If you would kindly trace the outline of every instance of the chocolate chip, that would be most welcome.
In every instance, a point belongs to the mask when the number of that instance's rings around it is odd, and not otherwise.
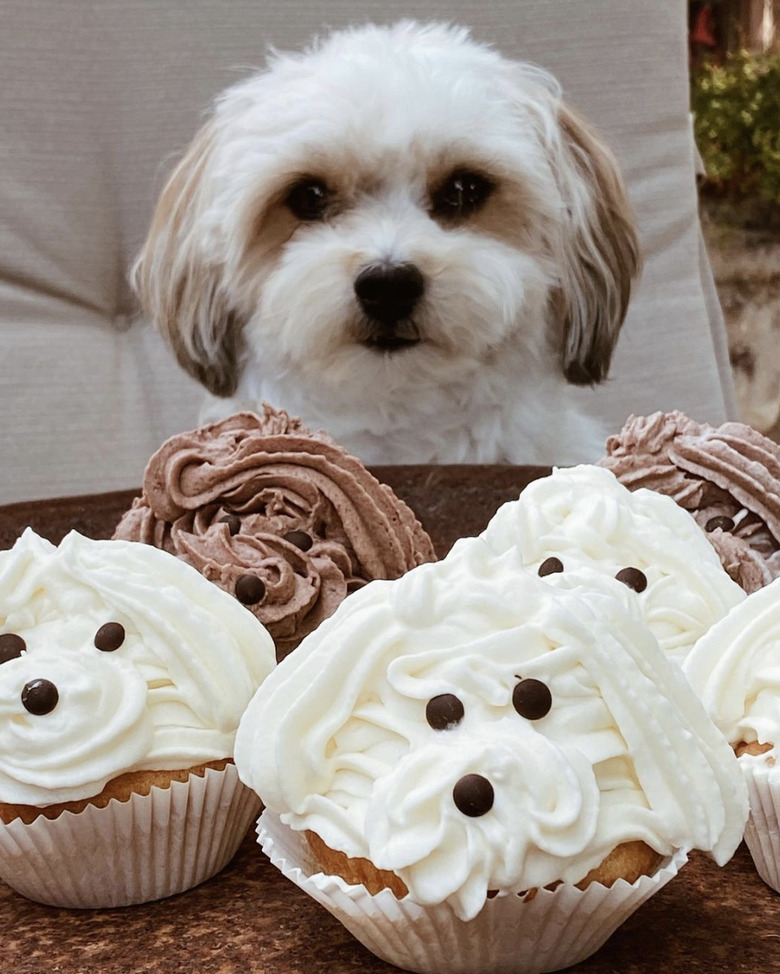
[[[249,574],[244,574],[237,579],[235,587],[235,594],[237,599],[244,605],[254,605],[259,603],[263,600],[266,590],[264,582],[257,576]]]
[[[25,684],[22,691],[21,698],[23,706],[32,714],[38,716],[50,713],[57,706],[59,695],[56,686],[51,682],[45,679],[35,679]]]
[[[453,790],[453,800],[457,808],[465,815],[472,817],[479,817],[489,812],[493,805],[494,799],[494,791],[492,786],[486,778],[478,774],[467,774],[456,783]]]
[[[538,568],[538,576],[541,577],[556,573],[560,573],[564,571],[563,563],[557,557],[551,556],[544,560]]]
[[[522,680],[514,687],[512,699],[513,705],[519,715],[530,720],[537,720],[543,718],[550,711],[552,704],[552,695],[546,684],[541,681],[531,678]]]
[[[125,639],[125,629],[119,622],[108,622],[101,626],[97,631],[94,638],[94,645],[98,650],[106,652],[112,652],[117,650],[123,643]]]
[[[4,663],[14,658],[19,657],[26,648],[26,644],[23,638],[17,634],[13,633],[5,633],[0,636],[0,664]]]
[[[313,546],[313,540],[309,534],[301,530],[291,530],[284,534],[284,539],[297,547],[302,551],[306,552]]]
[[[643,592],[647,586],[647,576],[640,570],[633,567],[626,567],[618,572],[615,576],[616,579],[639,593]]]
[[[445,693],[436,696],[429,701],[426,707],[426,719],[431,728],[438,731],[448,729],[458,724],[464,716],[464,707],[459,698],[453,694]]]
[[[241,526],[241,520],[237,515],[229,514],[219,519],[219,523],[226,523],[228,526],[229,533],[232,537],[239,533]]]
[[[705,524],[705,532],[709,533],[719,529],[727,532],[733,530],[735,523],[732,518],[724,515],[711,517]]]

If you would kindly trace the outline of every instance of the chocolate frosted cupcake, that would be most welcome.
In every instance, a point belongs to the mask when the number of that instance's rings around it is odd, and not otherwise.
[[[622,430],[607,440],[605,457],[598,464],[612,471],[628,489],[648,488],[671,497],[692,514],[717,552],[724,567],[732,578],[749,594],[767,584],[780,574],[780,446],[744,423],[729,422],[716,427],[696,422],[678,411],[667,413],[658,412],[646,417],[630,416]]]
[[[435,560],[433,544],[409,508],[324,432],[312,432],[284,412],[266,405],[262,416],[243,412],[220,422],[170,438],[147,463],[142,493],[117,526],[115,537],[148,543],[177,555],[248,607],[272,634],[280,660],[334,611],[345,597],[372,579],[395,579],[417,565]]]

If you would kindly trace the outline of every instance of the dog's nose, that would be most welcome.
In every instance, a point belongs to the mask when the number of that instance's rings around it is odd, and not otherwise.
[[[363,270],[355,280],[354,289],[363,310],[369,318],[383,323],[390,324],[408,317],[423,293],[425,286],[422,274],[412,263],[398,265],[372,265]]]

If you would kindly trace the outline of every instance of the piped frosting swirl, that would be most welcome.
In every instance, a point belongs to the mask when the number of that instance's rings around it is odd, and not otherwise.
[[[247,605],[272,634],[281,659],[326,618],[346,596],[374,578],[396,578],[414,566],[436,559],[432,543],[409,508],[359,462],[321,432],[313,433],[285,413],[265,405],[262,416],[243,412],[216,424],[169,438],[149,461],[144,478],[143,492],[117,526],[115,537],[149,543],[179,556],[224,590],[235,595],[243,577],[260,579]]]

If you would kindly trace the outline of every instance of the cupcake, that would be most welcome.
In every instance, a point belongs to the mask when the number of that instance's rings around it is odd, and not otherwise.
[[[657,412],[646,417],[630,416],[622,430],[607,440],[605,457],[598,463],[612,471],[629,489],[648,488],[671,497],[682,507],[691,513],[705,533],[729,575],[749,594],[780,576],[780,446],[746,424],[731,421],[716,427],[698,423],[678,411],[668,413]]]
[[[750,814],[745,833],[745,839],[761,879],[780,893],[780,770],[778,763],[780,740],[780,682],[777,675],[780,670],[780,578],[764,588],[750,595],[700,640],[684,663],[684,672],[709,714],[734,749],[749,790]]]
[[[146,468],[142,492],[116,528],[115,538],[145,542],[177,555],[225,591],[239,599],[272,634],[280,660],[334,611],[346,596],[374,578],[395,579],[416,565],[436,560],[432,542],[407,505],[323,432],[311,432],[297,420],[266,404],[262,416],[243,412],[215,424],[171,437],[151,458]]]
[[[734,755],[675,665],[669,661],[621,588],[595,575],[541,578],[526,569],[516,547],[497,555],[479,538],[459,541],[444,561],[414,569],[398,581],[373,582],[344,603],[262,684],[240,722],[235,755],[240,778],[257,792],[267,807],[258,823],[260,841],[276,866],[336,915],[363,944],[387,962],[420,972],[534,972],[567,967],[592,954],[627,916],[674,875],[692,847],[709,851],[719,864],[729,860],[741,838],[748,804]]]
[[[633,591],[643,618],[669,657],[679,663],[702,634],[745,597],[743,590],[729,577],[692,517],[669,498],[650,490],[629,491],[610,471],[590,465],[555,470],[551,476],[531,482],[516,501],[505,503],[493,517],[482,536],[496,554],[516,547],[524,566],[544,577],[586,569],[615,580]]]
[[[173,895],[208,879],[231,859],[260,807],[256,796],[239,781],[232,758],[236,728],[244,708],[275,663],[271,637],[249,612],[182,562],[149,546],[123,541],[94,541],[71,532],[57,548],[28,529],[11,550],[0,552],[0,878],[26,897],[51,905],[88,908],[121,906]]]

